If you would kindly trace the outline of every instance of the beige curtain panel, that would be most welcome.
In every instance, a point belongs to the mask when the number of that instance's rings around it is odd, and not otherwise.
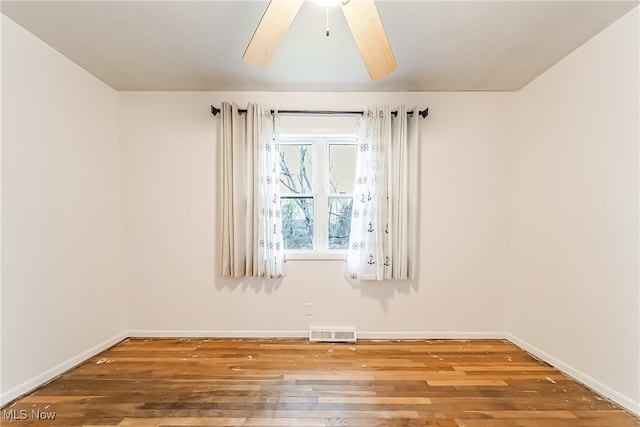
[[[221,123],[219,135],[219,143],[217,183],[218,205],[219,261],[220,275],[227,277],[246,277],[279,278],[284,276],[284,253],[282,240],[278,186],[279,168],[276,132],[278,119],[277,113],[273,114],[270,108],[251,103],[246,107],[246,113],[240,114],[238,106],[224,101],[221,107]]]
[[[404,280],[414,278],[417,227],[417,198],[418,116],[408,117],[406,107],[398,107],[396,116],[392,114],[389,106],[369,108],[362,117],[358,133],[358,152],[349,247],[345,267],[345,277],[354,280]]]

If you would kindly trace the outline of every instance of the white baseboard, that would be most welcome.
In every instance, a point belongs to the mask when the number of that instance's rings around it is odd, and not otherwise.
[[[127,337],[127,333],[123,332],[63,362],[23,383],[7,391],[3,391],[0,395],[0,406],[3,406],[21,396],[30,392],[55,378],[61,374],[84,362],[88,359],[120,342]]]
[[[277,331],[271,330],[177,330],[131,330],[127,332],[127,336],[133,338],[266,338],[304,338],[309,336],[309,330],[300,331],[296,330],[279,330]]]
[[[357,331],[357,336],[362,339],[383,340],[418,340],[441,339],[469,340],[470,339],[506,339],[505,334],[500,332],[469,332],[437,331]]]
[[[603,384],[599,381],[588,375],[576,369],[564,362],[558,359],[530,344],[516,337],[509,334],[505,334],[505,338],[535,356],[585,385],[593,390],[623,407],[636,415],[640,416],[640,402],[637,402],[630,398]]]
[[[308,338],[310,330],[194,330],[131,330],[127,332],[128,337],[137,338],[248,338]],[[418,339],[507,339],[506,334],[501,332],[469,332],[415,331],[362,331],[358,330],[357,333],[358,338],[365,339],[411,340]]]

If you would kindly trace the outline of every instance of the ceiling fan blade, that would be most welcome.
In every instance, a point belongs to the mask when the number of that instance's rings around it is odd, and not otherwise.
[[[255,31],[243,56],[243,62],[249,65],[260,67],[266,67],[284,35],[287,31],[298,12],[304,0],[271,0],[258,26]]]
[[[355,40],[371,79],[378,80],[393,72],[396,68],[396,62],[384,29],[379,13],[375,4],[374,0],[352,0],[342,4],[342,9],[347,22]]]

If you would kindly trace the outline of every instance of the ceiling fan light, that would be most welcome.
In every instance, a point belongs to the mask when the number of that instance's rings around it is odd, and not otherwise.
[[[336,6],[340,4],[342,0],[314,0],[316,3],[324,7],[329,7]]]

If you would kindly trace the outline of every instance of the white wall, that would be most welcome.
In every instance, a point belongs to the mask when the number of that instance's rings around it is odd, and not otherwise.
[[[536,352],[541,353],[595,388],[640,413],[640,347],[639,206],[639,14],[636,8],[518,93],[518,137],[514,148],[511,269],[507,305],[510,309],[506,323],[509,331]]]
[[[83,359],[97,349],[114,341],[125,330],[124,315],[121,202],[117,112],[117,93],[62,56],[6,17],[2,16],[2,282],[1,316],[2,350],[1,380],[2,402],[30,389]]]
[[[122,142],[128,296],[128,326],[138,334],[161,335],[219,333],[261,335],[304,335],[310,325],[356,325],[359,333],[379,336],[474,335],[501,330],[501,293],[505,284],[506,235],[508,150],[510,129],[503,120],[510,112],[514,94],[306,93],[122,93],[120,108],[120,133]],[[267,102],[279,108],[308,109],[357,109],[375,103],[405,104],[431,108],[432,114],[422,124],[420,187],[422,203],[420,237],[421,264],[418,279],[407,283],[376,283],[354,287],[342,278],[343,261],[288,261],[288,276],[280,283],[223,279],[216,275],[215,214],[215,180],[217,119],[210,115],[209,104],[218,105],[222,100]],[[313,316],[305,316],[305,302],[313,303]]]

